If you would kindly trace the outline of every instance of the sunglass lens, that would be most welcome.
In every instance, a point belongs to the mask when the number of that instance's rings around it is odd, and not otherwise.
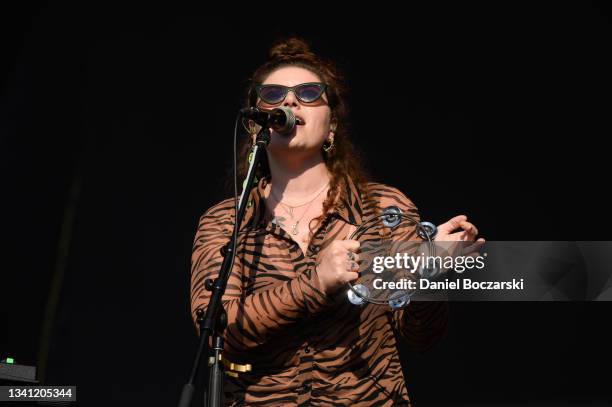
[[[298,98],[305,102],[312,102],[317,100],[322,95],[323,91],[323,87],[319,85],[315,84],[307,84],[300,86],[297,90],[297,94]]]
[[[285,96],[285,92],[283,88],[278,86],[264,86],[260,88],[259,95],[262,100],[267,103],[273,104],[281,102]]]

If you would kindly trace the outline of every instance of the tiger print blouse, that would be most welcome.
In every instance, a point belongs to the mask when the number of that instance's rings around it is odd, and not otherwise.
[[[235,378],[227,377],[224,386],[226,406],[313,406],[342,405],[365,406],[410,406],[395,339],[402,338],[414,349],[422,351],[431,347],[443,336],[447,322],[447,303],[414,302],[404,309],[393,311],[388,307],[368,304],[360,307],[350,304],[346,298],[346,289],[330,296],[324,294],[319,284],[315,266],[321,251],[334,240],[347,238],[348,229],[391,205],[397,206],[405,213],[418,217],[417,209],[409,199],[396,188],[379,183],[369,182],[367,200],[360,192],[349,175],[343,181],[338,204],[319,226],[306,252],[274,220],[264,204],[264,190],[268,179],[262,179],[249,192],[252,205],[248,207],[239,233],[237,255],[223,301],[228,317],[228,325],[225,331],[225,358],[234,363],[252,363],[252,371]],[[229,198],[211,207],[201,216],[194,241],[191,272],[191,305],[193,324],[198,307],[206,307],[210,294],[204,287],[204,279],[217,277],[222,261],[221,247],[227,243],[233,229],[234,199]],[[414,231],[411,238],[419,239]]]

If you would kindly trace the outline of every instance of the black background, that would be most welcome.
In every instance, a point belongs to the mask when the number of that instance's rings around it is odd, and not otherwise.
[[[422,218],[438,223],[465,212],[488,240],[609,240],[609,158],[606,138],[610,137],[610,9],[606,4],[585,2],[442,4],[406,8],[394,3],[334,6],[329,3],[274,4],[212,11],[213,5],[100,3],[87,5],[22,2],[0,12],[3,61],[0,157],[1,172],[0,357],[13,356],[20,364],[39,364],[41,344],[49,344],[48,367],[40,372],[47,384],[78,385],[79,406],[174,405],[188,374],[197,341],[189,316],[189,260],[197,220],[206,208],[228,196],[222,189],[230,162],[233,121],[250,74],[264,60],[268,47],[277,36],[297,34],[311,40],[314,50],[339,62],[350,80],[353,136],[375,180],[399,187],[418,205]],[[454,303],[450,334],[434,351],[421,355],[401,348],[409,393],[417,406],[486,403],[586,403],[611,401],[608,371],[611,357],[610,303]],[[56,312],[48,303],[54,276],[60,287]],[[42,333],[46,314],[52,323],[49,339]]]

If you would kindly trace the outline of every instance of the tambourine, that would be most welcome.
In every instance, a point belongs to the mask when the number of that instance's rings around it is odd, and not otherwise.
[[[353,305],[362,305],[368,303],[388,306],[395,310],[408,305],[412,296],[415,292],[418,279],[435,277],[440,271],[423,262],[419,264],[418,257],[424,258],[425,254],[435,256],[436,247],[433,240],[437,232],[436,226],[429,222],[420,222],[413,216],[404,213],[397,207],[391,206],[384,209],[381,214],[366,220],[347,238],[360,241],[360,259],[358,280],[348,283],[347,298]]]

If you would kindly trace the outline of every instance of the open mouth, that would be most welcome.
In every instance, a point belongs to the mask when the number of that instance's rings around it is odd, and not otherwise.
[[[296,120],[296,124],[299,125],[303,125],[305,124],[305,120],[300,116],[299,115],[295,115]]]

